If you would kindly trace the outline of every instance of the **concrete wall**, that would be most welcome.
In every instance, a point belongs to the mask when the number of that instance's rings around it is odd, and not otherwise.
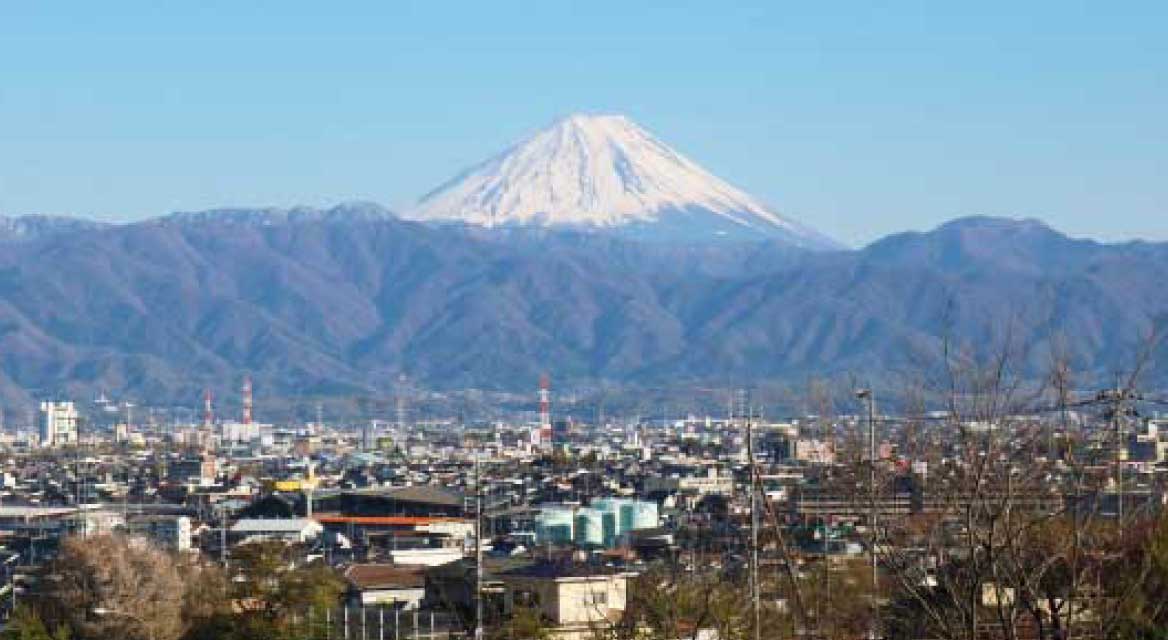
[[[609,611],[624,611],[627,599],[627,579],[624,575],[572,578],[557,578],[509,577],[505,579],[506,605],[510,612],[517,606],[523,606],[521,600],[524,593],[534,594],[537,607],[543,615],[558,625],[567,626],[606,622]]]
[[[366,606],[381,605],[390,605],[396,602],[401,610],[413,610],[418,609],[425,595],[424,587],[404,589],[371,589],[361,592],[361,604]]]

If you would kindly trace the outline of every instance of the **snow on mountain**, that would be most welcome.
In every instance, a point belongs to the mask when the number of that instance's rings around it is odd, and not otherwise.
[[[0,215],[0,240],[11,241],[29,240],[51,235],[74,233],[98,229],[108,226],[104,223],[78,218],[59,216],[30,214],[32,215],[8,216]]]
[[[648,240],[781,239],[795,245],[811,248],[838,248],[837,243],[809,228],[780,215],[751,196],[721,180],[672,149],[627,118],[619,115],[573,115],[557,122],[506,151],[470,169],[423,197],[408,217],[428,221],[460,222],[489,227],[512,226],[569,227],[613,230]]]
[[[373,221],[396,218],[391,211],[375,203],[359,201],[342,203],[328,208],[319,208],[303,206],[288,208],[269,207],[259,208],[235,207],[189,212],[177,212],[155,220],[158,224],[225,224],[263,226],[301,222],[338,221]]]

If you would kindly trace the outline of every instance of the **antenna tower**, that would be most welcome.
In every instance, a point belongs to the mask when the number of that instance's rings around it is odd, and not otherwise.
[[[203,419],[204,427],[208,428],[212,427],[214,419],[213,410],[213,395],[211,389],[207,388],[204,393],[204,412]]]
[[[245,376],[242,388],[242,423],[249,426],[252,422],[253,401],[252,382],[250,376]]]
[[[540,443],[545,445],[551,442],[552,436],[552,430],[550,408],[550,378],[545,372],[540,378],[539,401],[540,420],[539,429],[539,433]]]

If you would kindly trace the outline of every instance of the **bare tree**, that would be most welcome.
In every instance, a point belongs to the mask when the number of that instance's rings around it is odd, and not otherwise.
[[[42,602],[48,619],[68,625],[79,638],[143,640],[176,640],[183,632],[182,612],[184,595],[184,584],[171,557],[144,540],[113,535],[68,538],[62,544],[59,556],[48,568]]]
[[[1115,630],[1149,568],[1134,533],[1148,514],[1123,508],[1120,428],[1114,428],[1115,406],[1136,395],[1130,391],[1147,358],[1139,358],[1123,389],[1082,400],[1074,399],[1071,368],[1063,350],[1055,348],[1047,384],[1033,385],[1015,367],[1016,358],[1007,336],[1002,348],[984,357],[985,349],[946,347],[940,386],[933,392],[934,404],[944,406],[943,418],[930,426],[945,432],[948,446],[928,461],[929,481],[912,516],[881,522],[881,563],[891,587],[887,616],[892,636],[953,639],[1018,638],[1059,639],[1115,637]],[[1070,409],[1089,409],[1105,405],[1095,434],[1070,429]],[[1102,518],[1104,504],[1113,501],[1117,506]]]

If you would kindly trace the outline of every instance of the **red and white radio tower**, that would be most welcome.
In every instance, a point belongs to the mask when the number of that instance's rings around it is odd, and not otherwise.
[[[213,424],[213,397],[212,392],[209,388],[205,390],[204,397],[204,427],[210,428]]]
[[[550,378],[545,372],[540,379],[540,389],[539,394],[540,414],[539,435],[541,443],[545,445],[551,442],[552,438],[552,430],[550,408]]]
[[[245,376],[242,389],[242,423],[248,425],[252,423],[253,396],[252,395],[252,384],[250,376]]]

